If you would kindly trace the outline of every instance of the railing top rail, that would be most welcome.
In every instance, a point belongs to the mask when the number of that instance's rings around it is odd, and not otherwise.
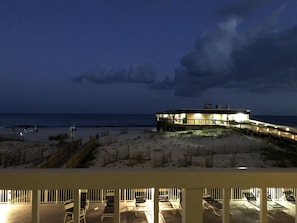
[[[251,187],[297,187],[297,169],[293,168],[277,169],[246,169],[242,170],[238,169],[167,169],[107,169],[98,169],[22,169],[0,170],[0,189],[72,189],[95,188],[106,189],[111,188],[115,189],[119,188],[147,188],[151,187],[160,188],[215,188],[219,187],[224,188],[231,188],[236,187],[240,188]]]

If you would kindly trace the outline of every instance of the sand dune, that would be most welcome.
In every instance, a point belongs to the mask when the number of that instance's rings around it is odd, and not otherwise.
[[[264,160],[261,156],[261,150],[265,145],[265,140],[247,135],[231,129],[216,129],[174,132],[156,132],[151,129],[137,127],[139,128],[77,128],[74,135],[74,139],[82,138],[83,143],[88,141],[91,136],[97,138],[99,145],[93,153],[95,158],[87,164],[91,168],[101,167],[112,168],[129,167],[152,168],[163,168],[178,167],[182,168],[231,167],[245,166],[254,167],[268,167],[274,165],[274,161]],[[1,167],[31,167],[38,160],[46,157],[54,153],[59,149],[56,141],[49,141],[49,136],[53,136],[64,133],[69,135],[68,141],[72,140],[71,133],[68,128],[46,128],[40,129],[36,132],[29,130],[22,137],[18,135],[20,130],[0,129],[0,136],[2,136],[14,134],[16,138],[23,139],[23,141],[10,141],[0,142],[0,155]]]

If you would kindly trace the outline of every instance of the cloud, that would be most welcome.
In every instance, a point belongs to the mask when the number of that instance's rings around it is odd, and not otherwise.
[[[221,23],[214,29],[204,34],[197,39],[194,49],[190,52],[181,58],[180,65],[176,68],[175,73],[174,80],[170,82],[171,89],[174,89],[175,96],[190,97],[194,97],[202,95],[209,89],[220,88],[231,89],[246,92],[258,92],[262,93],[281,92],[297,92],[297,26],[282,30],[277,30],[273,28],[267,30],[267,19],[263,24],[263,29],[260,24],[255,30],[249,29],[244,30],[239,29],[242,20],[238,18],[232,17]],[[275,22],[275,14],[280,14],[280,9],[270,18],[274,18],[272,22]]]
[[[173,79],[172,81],[169,76],[166,76],[162,81],[156,82],[151,85],[152,88],[156,90],[174,90],[174,86],[175,86]]]
[[[297,76],[297,26],[292,27],[292,28],[276,33],[259,37],[243,49],[239,49],[234,51],[232,56],[236,62],[236,72],[234,75],[234,79],[243,84],[248,91],[266,92],[279,91],[284,91],[288,92],[297,90],[296,80]]]
[[[99,84],[110,83],[140,83],[151,84],[155,82],[155,78],[156,74],[155,68],[151,65],[147,65],[141,66],[134,64],[127,69],[124,69],[114,70],[107,66],[102,65],[97,68],[98,69],[89,70],[83,74],[82,75],[73,77],[72,80],[79,83],[85,80]]]
[[[245,17],[249,15],[258,8],[265,4],[264,3],[268,2],[268,0],[243,0],[237,1],[239,0],[233,0],[223,7],[217,12],[217,15],[221,17],[234,17],[241,18]]]

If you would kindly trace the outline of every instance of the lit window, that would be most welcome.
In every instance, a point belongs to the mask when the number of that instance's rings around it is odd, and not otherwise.
[[[201,114],[199,113],[195,113],[194,116],[195,119],[200,119],[201,118]]]
[[[182,119],[186,118],[186,114],[185,113],[181,113],[180,115],[181,119]]]
[[[236,115],[235,113],[234,119],[235,121],[240,122],[247,120],[246,119],[246,115],[242,113],[237,113]]]

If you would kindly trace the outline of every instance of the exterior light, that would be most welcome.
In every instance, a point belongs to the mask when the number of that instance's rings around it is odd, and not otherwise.
[[[248,167],[242,166],[241,166],[236,169],[240,170],[244,170],[248,169]]]

